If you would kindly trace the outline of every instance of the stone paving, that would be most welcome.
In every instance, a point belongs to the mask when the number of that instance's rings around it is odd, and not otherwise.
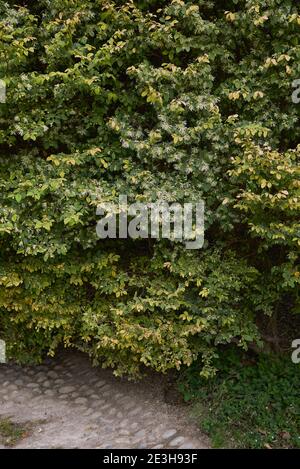
[[[163,379],[156,375],[149,376],[139,382],[132,382],[114,377],[111,371],[92,367],[86,356],[76,352],[68,352],[54,359],[48,359],[43,365],[22,367],[14,364],[0,365],[0,418],[7,418],[16,423],[30,424],[32,429],[27,436],[16,444],[16,448],[155,448],[181,448],[205,448],[209,445],[206,439],[188,419],[186,409],[181,405],[173,405],[165,403]]]

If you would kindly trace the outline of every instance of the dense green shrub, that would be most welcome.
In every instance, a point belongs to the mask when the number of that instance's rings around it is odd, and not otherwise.
[[[141,363],[161,371],[191,363],[201,355],[204,376],[214,373],[213,361],[221,344],[234,342],[243,347],[259,338],[256,318],[279,313],[282,307],[297,311],[299,276],[297,255],[299,247],[299,105],[292,103],[292,81],[300,77],[300,8],[291,0],[166,1],[46,0],[26,2],[0,1],[0,75],[7,84],[7,102],[0,107],[0,326],[11,356],[24,360],[37,359],[45,351],[53,352],[60,343],[87,351],[95,360],[116,368],[117,372],[137,373]],[[100,202],[117,200],[119,194],[127,194],[130,201],[205,201],[206,242],[202,251],[188,251],[183,244],[162,240],[99,240],[96,235],[96,207]]]

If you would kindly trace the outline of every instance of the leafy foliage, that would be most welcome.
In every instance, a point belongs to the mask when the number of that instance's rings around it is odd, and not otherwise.
[[[160,1],[43,0],[39,2],[0,1],[0,76],[7,82],[7,104],[0,104],[0,326],[7,341],[10,354],[22,360],[38,359],[45,350],[53,353],[60,343],[87,351],[96,361],[116,368],[117,373],[138,373],[141,364],[163,371],[191,363],[200,355],[203,361],[203,376],[214,374],[212,363],[220,344],[234,342],[243,347],[260,340],[255,318],[264,314],[272,315],[287,299],[292,311],[299,309],[299,262],[297,256],[299,245],[299,107],[291,102],[292,82],[299,77],[299,38],[300,18],[298,6],[290,0]],[[206,205],[206,241],[203,251],[187,252],[184,245],[163,241],[98,241],[96,234],[96,208],[99,203],[117,200],[119,194],[127,194],[130,202],[163,200],[180,202],[204,200]]]
[[[208,381],[199,378],[199,367],[195,364],[181,376],[180,388],[186,401],[192,402],[192,414],[200,424],[202,429],[210,435],[213,446],[218,447],[263,448],[300,448],[300,400],[299,396],[300,374],[297,368],[288,357],[277,359],[262,354],[257,361],[243,353],[238,354],[232,350],[225,350],[219,363],[220,371],[214,379]]]

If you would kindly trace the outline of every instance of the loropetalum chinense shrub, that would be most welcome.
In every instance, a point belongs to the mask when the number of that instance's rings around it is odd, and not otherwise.
[[[262,318],[290,309],[291,316],[299,307],[299,129],[300,106],[292,102],[293,81],[300,78],[300,12],[298,3],[291,0],[140,1],[68,0],[15,1],[0,1],[0,75],[7,87],[6,104],[0,104],[0,328],[10,356],[23,361],[39,360],[46,351],[52,355],[60,344],[86,351],[97,363],[114,368],[116,372],[136,375],[143,365],[162,371],[191,364],[197,357],[202,359],[204,377],[214,373],[220,344],[232,343],[245,348],[262,340],[257,325]],[[179,203],[205,201],[205,245],[201,250],[186,250],[185,244],[166,240],[98,240],[96,232],[96,206],[104,202],[115,202],[120,194],[127,194],[129,202],[162,200]]]

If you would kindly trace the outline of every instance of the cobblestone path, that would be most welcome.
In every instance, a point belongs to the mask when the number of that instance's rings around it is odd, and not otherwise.
[[[137,383],[114,377],[111,371],[92,367],[86,357],[79,353],[69,352],[38,366],[29,366],[23,367],[12,364],[0,365],[0,418],[9,418],[12,422],[28,424],[31,428],[26,437],[16,444],[15,448],[203,448],[208,447],[208,442],[194,425],[187,420],[186,411],[182,405],[173,405],[165,403],[162,378],[155,375],[144,379]]]

